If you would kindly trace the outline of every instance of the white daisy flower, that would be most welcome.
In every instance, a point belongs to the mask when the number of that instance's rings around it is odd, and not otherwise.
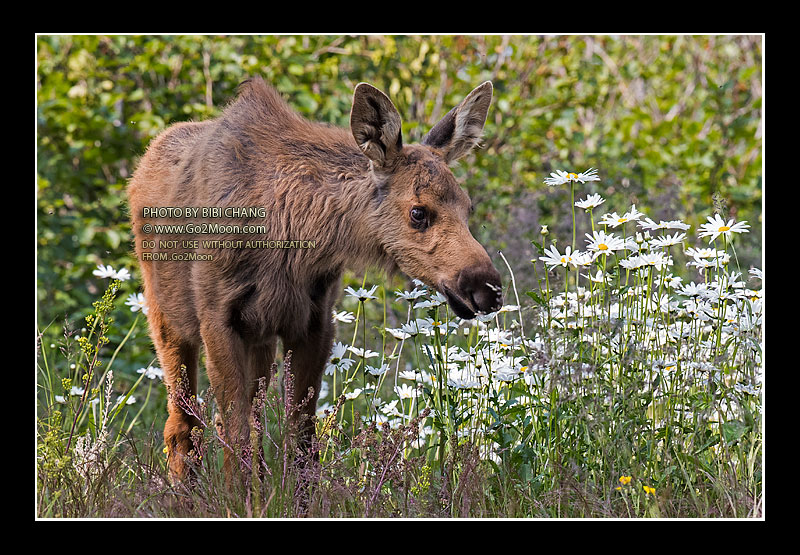
[[[421,326],[419,320],[414,320],[403,324],[401,326],[399,329],[400,332],[406,334],[410,337],[413,337],[419,334],[421,330]]]
[[[447,324],[440,320],[434,320],[430,318],[425,318],[423,319],[417,319],[416,322],[421,332],[425,333],[427,335],[431,335],[438,331],[446,334],[447,330],[446,328]]]
[[[414,309],[421,308],[435,307],[441,305],[447,301],[446,297],[437,291],[431,296],[430,300],[424,300],[414,304],[413,307]]]
[[[332,357],[327,363],[324,371],[325,375],[334,375],[337,370],[340,370],[344,372],[348,371],[355,362],[353,359],[349,358]]]
[[[643,213],[638,211],[635,205],[632,205],[630,209],[625,215],[629,220],[636,220],[638,221],[644,215]]]
[[[667,222],[663,221],[663,220],[657,223],[650,218],[644,218],[644,220],[638,221],[638,226],[644,229],[651,230],[667,229]]]
[[[97,266],[97,268],[92,273],[96,276],[102,278],[113,278],[116,273],[113,267],[109,265],[105,266],[101,264]]]
[[[146,315],[148,311],[144,297],[142,293],[136,293],[128,295],[125,305],[131,306],[130,310],[133,312],[136,312],[140,310]]]
[[[329,359],[332,363],[336,364],[343,358],[347,351],[347,346],[340,342],[336,342],[332,347],[331,352]]]
[[[675,276],[670,274],[664,277],[663,281],[657,279],[657,283],[663,283],[667,288],[674,289],[680,286],[683,280],[683,278],[679,276]]]
[[[407,384],[401,384],[400,386],[396,386],[394,389],[400,399],[410,399],[416,397],[417,393],[415,388]]]
[[[701,270],[712,268],[715,266],[713,262],[703,258],[695,258],[694,260],[686,263],[687,266],[694,266]]]
[[[692,226],[689,224],[687,224],[679,220],[672,220],[667,222],[666,223],[666,228],[671,229],[688,230]]]
[[[332,320],[344,323],[351,323],[355,320],[355,316],[352,312],[346,311],[336,312],[334,309],[332,312]]]
[[[619,265],[628,270],[634,270],[642,267],[648,264],[647,263],[643,255],[634,255],[620,261]]]
[[[606,279],[611,275],[604,272],[599,268],[596,273],[593,275],[581,274],[590,280],[595,283],[605,283]]]
[[[689,247],[684,252],[686,255],[696,259],[709,258],[714,258],[716,255],[716,250],[709,248],[699,248]]]
[[[118,271],[116,271],[112,277],[121,281],[127,281],[131,276],[128,270],[124,268],[123,268]]]
[[[547,266],[552,267],[558,266],[567,267],[568,264],[574,264],[573,258],[574,254],[570,246],[565,246],[565,253],[561,254],[555,246],[556,245],[551,245],[550,249],[545,249],[546,255],[539,257]]]
[[[504,382],[511,381],[519,377],[522,373],[521,369],[517,366],[513,366],[507,363],[501,363],[500,366],[494,369],[494,377],[499,380]]]
[[[387,372],[389,368],[389,364],[383,364],[379,367],[373,367],[369,365],[366,365],[365,368],[367,372],[374,376],[380,376]]]
[[[599,223],[602,225],[608,225],[612,227],[616,227],[623,224],[635,219],[631,217],[630,213],[626,213],[621,216],[616,212],[613,212],[609,214],[604,214]]]
[[[428,293],[426,291],[418,288],[414,288],[411,292],[407,291],[400,292],[399,290],[394,292],[395,296],[399,299],[408,301],[412,301]]]
[[[121,396],[117,396],[114,406],[115,408],[121,404],[124,401],[126,405],[132,405],[136,403],[136,399],[133,395],[129,396],[126,400],[124,395],[119,395]]]
[[[681,243],[686,237],[686,233],[677,233],[671,236],[667,235],[655,238],[650,242],[651,246],[662,247],[666,247],[675,245]]]
[[[715,259],[715,261],[719,264],[725,265],[729,263],[730,259],[730,254],[724,251],[717,251]]]
[[[728,241],[733,233],[742,233],[749,232],[749,225],[745,221],[737,222],[733,219],[729,219],[726,223],[717,213],[713,217],[709,216],[707,224],[701,224],[699,237],[709,237],[709,242],[713,242],[718,236],[723,235]]]
[[[666,255],[661,252],[655,252],[653,253],[648,253],[640,255],[644,260],[644,265],[648,265],[653,266],[660,270],[663,267],[668,266],[672,266],[673,262],[671,257]]]
[[[595,257],[591,252],[574,251],[571,262],[574,267],[588,267],[594,261]]]
[[[352,400],[357,398],[361,394],[363,390],[361,388],[357,388],[352,391],[353,392],[348,392],[344,393],[346,399],[348,400]]]
[[[150,366],[146,368],[141,368],[135,372],[140,374],[144,374],[148,379],[153,379],[158,378],[163,380],[164,374],[163,368],[155,367]]]
[[[544,179],[544,183],[551,186],[561,185],[570,182],[575,182],[579,181],[582,183],[589,181],[599,181],[599,177],[597,175],[597,170],[591,168],[582,173],[570,173],[560,170],[550,174],[550,177]]]
[[[575,206],[582,208],[587,211],[596,207],[600,205],[606,201],[598,194],[591,194],[586,199],[575,202]]]
[[[345,288],[345,292],[350,296],[355,298],[362,302],[363,302],[369,299],[378,299],[373,294],[376,290],[378,286],[374,285],[369,291],[363,288],[359,288],[358,290],[354,290],[350,287]]]
[[[417,373],[415,371],[411,370],[403,370],[398,373],[398,378],[414,381],[416,381],[417,377]]]
[[[385,331],[392,335],[396,340],[403,340],[408,339],[412,336],[409,333],[405,332],[398,328],[385,328]]]
[[[646,218],[638,221],[638,226],[644,229],[650,230],[667,229],[673,229],[686,230],[690,228],[691,226],[682,222],[679,220],[665,221],[660,219],[659,223],[655,223],[651,218]]]
[[[588,244],[586,248],[597,256],[610,254],[615,251],[625,249],[625,243],[622,239],[617,237],[612,234],[607,234],[603,231],[594,231],[592,235],[586,234]]]
[[[399,400],[395,399],[385,404],[380,408],[381,412],[387,416],[403,416],[397,408],[396,406]]]
[[[369,358],[377,357],[379,353],[366,349],[366,350],[352,346],[346,348],[358,357]]]

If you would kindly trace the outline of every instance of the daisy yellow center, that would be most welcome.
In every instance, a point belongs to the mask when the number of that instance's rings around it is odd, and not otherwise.
[[[565,257],[561,257],[561,263],[565,263],[567,262],[567,258]]]
[[[577,174],[573,173],[568,173],[567,176],[568,179],[577,179]]]
[[[623,223],[627,220],[624,218],[619,218],[618,221],[619,223]]]
[[[609,247],[606,244],[602,243],[598,246],[598,250],[608,250]]]
[[[722,226],[717,230],[720,232],[725,232],[730,230],[730,227],[728,226]]]

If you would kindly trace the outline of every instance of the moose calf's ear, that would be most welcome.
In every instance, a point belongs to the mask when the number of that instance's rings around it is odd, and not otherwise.
[[[483,130],[492,98],[493,86],[490,81],[486,81],[468,94],[460,104],[448,112],[428,133],[422,140],[422,144],[436,148],[442,151],[445,160],[448,164],[457,160],[469,152],[479,141]]]
[[[386,165],[402,148],[402,141],[401,118],[397,110],[389,98],[382,92],[376,88],[366,83],[359,83],[355,89],[350,119],[351,131],[357,144],[367,157],[371,159],[378,169]]]

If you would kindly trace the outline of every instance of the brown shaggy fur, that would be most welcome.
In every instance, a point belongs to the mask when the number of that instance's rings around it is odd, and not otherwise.
[[[415,277],[444,293],[457,315],[467,318],[499,308],[500,277],[483,248],[473,239],[466,224],[471,202],[447,166],[466,153],[478,142],[492,97],[491,82],[479,86],[439,122],[419,145],[403,145],[400,116],[386,95],[362,82],[354,92],[350,131],[309,122],[292,110],[275,90],[256,77],[241,84],[238,97],[214,120],[174,124],[154,139],[139,164],[128,189],[137,258],[141,262],[150,331],[168,387],[175,388],[184,364],[190,393],[196,390],[198,357],[204,349],[208,376],[223,414],[225,436],[229,445],[247,446],[249,434],[248,416],[259,377],[268,378],[279,336],[286,351],[291,349],[296,400],[313,391],[305,413],[314,414],[321,378],[334,335],[331,313],[345,269],[359,270],[371,265]],[[164,433],[171,472],[179,479],[187,474],[184,457],[191,447],[190,430],[198,422],[172,400]],[[143,216],[148,207],[263,207],[264,217],[153,218]],[[163,235],[142,232],[143,224],[185,224],[190,222],[265,226],[266,231],[253,236],[234,233]],[[236,248],[237,241],[296,240],[316,241],[314,248]],[[149,260],[148,255],[188,252],[212,256],[212,260]],[[234,240],[234,244],[208,246],[204,242]]]

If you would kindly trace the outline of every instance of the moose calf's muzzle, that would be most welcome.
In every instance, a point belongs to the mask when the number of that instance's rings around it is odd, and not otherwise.
[[[477,313],[488,313],[498,310],[502,305],[502,293],[500,275],[491,263],[469,266],[460,271],[455,280],[455,287],[449,287],[445,284],[442,288],[449,304],[457,316],[466,319],[474,318]]]

